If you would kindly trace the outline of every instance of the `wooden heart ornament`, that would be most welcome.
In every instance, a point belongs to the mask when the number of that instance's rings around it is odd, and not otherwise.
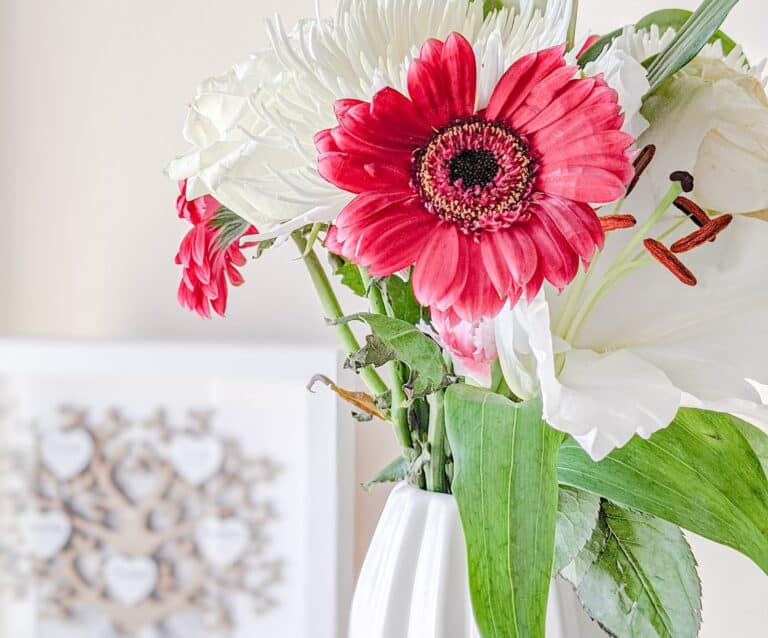
[[[56,430],[48,432],[42,436],[40,443],[40,452],[43,465],[52,472],[59,481],[68,481],[84,471],[90,463],[94,452],[94,441],[86,431],[79,429],[71,430]]]
[[[152,559],[144,557],[136,558],[128,558],[120,556],[112,556],[106,563],[104,569],[104,578],[110,597],[126,606],[135,606],[147,598],[154,590],[157,583],[158,573],[158,566]]]
[[[199,486],[216,474],[221,467],[224,457],[224,449],[221,441],[212,436],[203,435],[197,436],[183,434],[173,437],[168,448],[168,455],[171,462],[178,475],[186,482],[194,486]]]
[[[251,538],[251,532],[247,523],[237,518],[229,518],[223,519],[211,517],[201,521],[196,530],[195,538],[198,549],[207,562],[217,568],[226,568],[236,563],[243,557]]]
[[[72,532],[71,520],[64,512],[57,510],[47,512],[35,511],[26,512],[20,517],[18,529],[22,539],[22,543],[27,553],[41,560],[49,560],[55,557],[67,544]]]

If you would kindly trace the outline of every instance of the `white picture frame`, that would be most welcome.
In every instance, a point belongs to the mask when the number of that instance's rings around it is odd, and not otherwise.
[[[312,376],[318,372],[335,379],[339,369],[338,353],[332,348],[291,346],[284,347],[239,344],[207,345],[187,343],[48,341],[0,339],[0,384],[4,405],[14,401],[14,394],[40,379],[98,380],[107,385],[127,379],[171,379],[174,384],[208,388],[208,397],[215,395],[232,378],[255,388],[262,384],[279,384],[287,389],[303,417],[296,458],[304,470],[293,475],[304,477],[286,491],[285,498],[300,499],[303,504],[302,520],[307,524],[300,535],[303,546],[293,548],[301,558],[292,562],[303,569],[303,592],[290,591],[290,597],[301,596],[302,635],[308,638],[335,638],[344,634],[353,585],[354,430],[341,426],[335,395],[328,391],[308,392],[305,387]],[[22,637],[21,630],[7,599],[0,608],[0,633]],[[10,433],[0,430],[0,449]],[[201,396],[190,397],[190,405],[199,405]],[[273,429],[279,440],[279,427],[277,423]],[[29,637],[39,635],[30,630]],[[290,602],[296,610],[296,600]]]

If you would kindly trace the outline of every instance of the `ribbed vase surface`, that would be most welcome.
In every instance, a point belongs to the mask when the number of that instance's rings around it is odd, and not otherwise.
[[[427,492],[402,483],[395,487],[386,504],[365,559],[355,592],[351,613],[349,638],[480,638],[473,616],[468,585],[467,564],[463,534],[456,502],[452,496]],[[574,608],[564,601],[558,585],[552,584],[547,621],[547,638],[579,638]]]

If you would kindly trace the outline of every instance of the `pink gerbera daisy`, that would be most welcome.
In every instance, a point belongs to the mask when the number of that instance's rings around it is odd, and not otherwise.
[[[229,283],[238,287],[244,281],[237,267],[245,266],[246,260],[241,249],[253,246],[256,242],[242,243],[242,237],[258,233],[253,226],[226,241],[222,240],[221,229],[214,226],[214,218],[221,205],[213,198],[207,195],[188,201],[186,197],[186,182],[180,182],[180,193],[177,199],[177,209],[180,216],[194,225],[183,239],[175,260],[184,269],[178,291],[178,299],[180,304],[206,318],[211,318],[211,307],[218,314],[223,316],[226,309]]]
[[[429,39],[409,68],[407,82],[410,99],[390,87],[377,92],[370,103],[354,99],[339,100],[334,107],[339,126],[316,134],[319,173],[334,185],[357,195],[337,217],[334,241],[341,254],[378,276],[387,276],[414,264],[413,289],[419,302],[471,322],[497,314],[507,300],[515,303],[522,294],[533,298],[545,280],[562,290],[603,244],[605,234],[591,205],[620,199],[634,174],[628,150],[634,139],[621,131],[623,120],[616,93],[599,77],[583,78],[564,60],[564,45],[522,57],[500,78],[485,109],[476,108],[477,76],[475,55],[470,45],[460,34],[453,34],[444,42]]]

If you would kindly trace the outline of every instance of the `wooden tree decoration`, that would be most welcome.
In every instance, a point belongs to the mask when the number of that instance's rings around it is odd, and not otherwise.
[[[267,558],[265,529],[276,514],[259,489],[275,478],[279,468],[267,459],[246,459],[236,441],[218,438],[210,431],[211,413],[191,413],[185,429],[172,428],[161,411],[141,423],[130,423],[114,410],[98,426],[91,423],[82,409],[62,408],[62,428],[38,437],[38,463],[29,494],[38,507],[33,511],[22,511],[25,498],[10,494],[0,501],[20,513],[17,533],[38,582],[46,586],[45,611],[58,617],[75,618],[80,610],[97,610],[108,617],[117,631],[130,635],[147,626],[160,626],[179,611],[199,610],[203,625],[214,630],[230,626],[233,620],[231,605],[234,596],[244,597],[257,615],[277,604],[270,591],[280,577],[281,562]],[[17,563],[20,553],[0,548],[0,562]]]

